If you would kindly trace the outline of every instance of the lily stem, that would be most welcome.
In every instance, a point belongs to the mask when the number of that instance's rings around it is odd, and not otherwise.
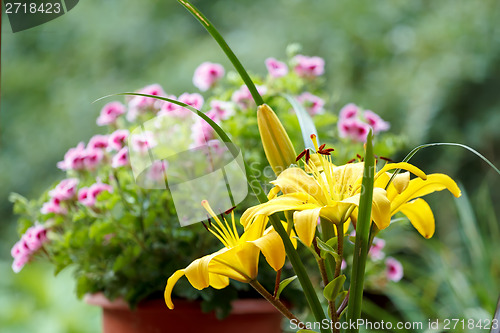
[[[323,282],[323,283],[325,287],[329,284],[329,280],[325,265],[325,260],[320,257],[320,253],[321,253],[320,249],[318,248],[316,239],[313,239],[313,245],[314,249],[318,255],[316,260],[318,265]],[[334,301],[332,301],[328,300],[328,306],[329,314],[331,319],[334,323],[338,321],[337,320],[335,305]],[[335,325],[332,325],[332,332],[336,332]]]
[[[282,270],[280,269],[279,269],[276,274],[275,286],[274,291],[273,297],[276,298],[278,293],[281,278],[281,274]]]
[[[258,292],[269,302],[278,310],[288,319],[290,320],[294,320],[299,327],[303,325],[301,321],[293,314],[290,311],[282,302],[277,299],[276,299],[256,280],[252,280],[249,284]]]

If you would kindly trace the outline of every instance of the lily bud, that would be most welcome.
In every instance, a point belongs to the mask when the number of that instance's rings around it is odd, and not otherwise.
[[[262,142],[266,157],[274,172],[277,176],[292,164],[296,163],[296,154],[291,141],[283,126],[274,112],[268,105],[263,104],[258,107],[257,114],[258,126]]]

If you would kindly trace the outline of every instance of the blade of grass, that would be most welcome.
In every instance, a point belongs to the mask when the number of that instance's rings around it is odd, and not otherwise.
[[[304,108],[297,100],[297,99],[292,96],[288,94],[282,94],[282,96],[288,100],[295,112],[300,126],[303,138],[305,148],[313,149],[314,151],[314,146],[311,137],[312,134],[316,135],[317,140],[319,145],[319,137],[316,128],[312,119],[309,114]]]
[[[359,319],[361,315],[365,269],[368,250],[371,219],[371,212],[373,193],[375,166],[372,141],[373,137],[371,129],[366,142],[364,168],[359,209],[358,221],[356,227],[356,239],[353,257],[353,263],[351,277],[351,282],[349,299],[347,313],[347,318],[350,323],[355,322]],[[348,332],[358,332],[359,328],[349,328]]]
[[[425,144],[418,146],[411,151],[401,162],[407,162],[420,150],[424,148],[432,147],[437,146],[457,146],[468,150],[473,153],[484,161],[494,170],[500,175],[500,170],[491,162],[485,157],[481,154],[469,146],[457,143],[432,143],[428,144]],[[390,184],[397,175],[402,169],[396,169],[386,186],[386,191]]]
[[[326,317],[320,302],[317,296],[311,281],[297,251],[293,245],[287,232],[284,228],[278,216],[276,214],[269,217],[270,223],[282,239],[286,253],[292,265],[301,285],[312,312],[318,322],[322,322]],[[99,98],[93,103],[108,97],[122,95],[127,95],[148,97],[169,102],[186,108],[196,114],[207,122],[219,136],[224,143],[232,143],[228,148],[234,156],[238,152],[234,151],[235,146],[232,141],[222,128],[205,114],[189,105],[169,98],[138,93],[119,93]],[[259,182],[245,161],[245,172],[250,185],[260,203],[268,202],[267,197]],[[321,328],[321,333],[326,333],[329,331],[325,328]]]
[[[231,62],[237,71],[248,88],[257,106],[264,104],[264,101],[258,92],[253,82],[248,74],[239,60],[215,27],[196,7],[186,0],[178,0],[178,2],[186,8],[202,25],[210,34],[219,45],[227,57]]]

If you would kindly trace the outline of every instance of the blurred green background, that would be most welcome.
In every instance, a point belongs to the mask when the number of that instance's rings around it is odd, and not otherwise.
[[[70,271],[54,278],[49,265],[29,265],[17,276],[10,269],[10,248],[17,239],[8,193],[14,191],[31,198],[38,196],[48,185],[64,175],[55,166],[67,149],[99,132],[95,120],[103,102],[92,104],[95,99],[108,94],[134,90],[151,83],[160,83],[168,93],[179,94],[185,91],[196,91],[191,82],[194,69],[203,61],[219,62],[230,68],[221,51],[199,24],[175,1],[86,0],[81,2],[69,13],[44,25],[13,34],[4,13],[2,19],[0,145],[0,210],[1,222],[0,265],[2,272],[0,283],[0,326],[4,332],[96,332],[99,328],[99,310],[75,300]],[[304,54],[322,56],[326,61],[326,83],[330,96],[327,111],[337,113],[342,105],[352,102],[373,110],[392,123],[391,131],[408,135],[408,151],[416,145],[428,142],[461,142],[479,150],[496,165],[500,164],[500,2],[496,0],[389,1],[307,0],[244,0],[193,1],[215,24],[250,72],[265,74],[264,60],[268,57],[285,58],[285,47],[291,43],[301,43]],[[500,179],[488,166],[468,151],[452,148],[428,148],[412,160],[427,172],[444,172],[461,182],[471,199],[455,203],[449,195],[435,194],[430,201],[437,219],[437,235],[424,243],[414,231],[396,230],[393,243],[401,248],[407,270],[416,274],[412,284],[400,284],[387,294],[396,310],[385,311],[404,318],[423,318],[436,315],[446,301],[463,302],[439,315],[466,315],[469,306],[483,317],[492,312],[499,290],[500,266],[493,253],[498,253],[498,221],[500,193]],[[427,299],[417,292],[425,286]]]

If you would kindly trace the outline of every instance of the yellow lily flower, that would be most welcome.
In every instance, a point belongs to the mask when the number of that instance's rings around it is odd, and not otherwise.
[[[448,176],[444,174],[433,174],[427,175],[426,181],[419,178],[411,180],[408,172],[397,175],[391,184],[387,187],[389,180],[392,175],[388,173],[381,175],[375,182],[374,186],[387,188],[387,197],[390,202],[390,215],[392,216],[399,212],[403,213],[422,236],[426,238],[431,238],[435,230],[435,220],[431,209],[425,200],[420,197],[436,191],[447,189],[456,197],[460,197],[461,192],[456,183]],[[352,217],[356,217],[357,213],[355,211]]]
[[[200,290],[210,286],[217,289],[225,288],[229,283],[229,278],[245,283],[253,281],[257,277],[259,256],[262,252],[270,266],[277,271],[283,267],[285,260],[285,250],[280,236],[271,228],[264,229],[267,223],[267,217],[263,216],[256,218],[251,227],[247,228],[243,234],[239,236],[236,228],[233,211],[231,215],[231,226],[224,217],[220,218],[214,213],[206,200],[201,203],[215,221],[206,228],[222,242],[224,248],[214,253],[195,260],[184,269],[178,270],[168,279],[164,294],[165,301],[169,309],[173,309],[174,305],[171,298],[173,287],[182,276],[186,276],[193,287]]]
[[[271,183],[275,185],[270,194],[270,201],[248,209],[241,218],[241,223],[246,227],[250,226],[255,218],[260,215],[268,216],[279,211],[294,211],[294,224],[297,235],[306,245],[311,245],[315,235],[318,218],[321,217],[335,224],[347,222],[352,212],[359,204],[364,163],[355,163],[338,166],[332,164],[329,150],[324,150],[324,145],[318,148],[316,137],[312,137],[317,153],[313,158],[306,153],[306,162],[303,170],[297,167],[293,167],[284,171]],[[391,215],[391,202],[387,196],[386,190],[382,187],[375,187],[373,195],[372,218],[380,230],[389,226]],[[374,179],[377,179],[388,171],[397,168],[409,171],[420,177],[421,182],[425,180],[427,176],[419,168],[407,163],[388,163],[376,174]],[[282,195],[276,196],[281,191]]]

